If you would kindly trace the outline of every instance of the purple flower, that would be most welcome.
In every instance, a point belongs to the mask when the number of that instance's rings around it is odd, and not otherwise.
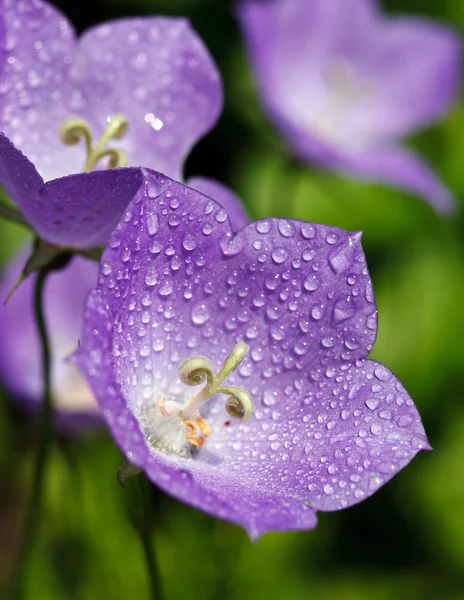
[[[367,179],[377,179],[407,189],[424,197],[438,210],[451,210],[455,204],[448,191],[422,159],[400,145],[402,136],[430,123],[445,113],[457,95],[460,73],[461,43],[455,33],[437,24],[415,17],[384,18],[375,0],[243,0],[239,14],[240,20],[266,109],[300,157]]]
[[[206,48],[185,19],[155,17],[124,19],[93,27],[78,39],[66,18],[52,6],[39,0],[3,0],[0,18],[0,46],[4,59],[0,83],[2,102],[0,109],[0,129],[6,136],[0,138],[0,181],[40,237],[54,245],[81,248],[104,244],[140,184],[139,171],[101,171],[106,166],[151,166],[175,178],[181,178],[183,162],[191,148],[216,122],[222,107],[222,87],[219,73]],[[228,205],[239,200],[219,183],[201,179],[199,185],[221,187],[220,194]],[[82,170],[89,173],[62,178]],[[242,206],[235,209],[246,219]]]
[[[359,234],[337,228],[287,219],[271,219],[251,223],[234,235],[224,209],[205,195],[151,171],[145,169],[145,193],[129,206],[102,256],[98,285],[87,300],[83,341],[75,357],[93,389],[112,434],[130,463],[143,469],[151,480],[174,496],[209,513],[243,525],[254,539],[267,530],[306,529],[316,526],[316,510],[341,510],[369,496],[406,465],[420,449],[430,449],[417,409],[398,379],[383,365],[365,358],[373,346],[377,329],[376,305]]]
[[[65,360],[76,347],[82,327],[85,298],[90,289],[95,286],[98,270],[97,264],[76,256],[66,269],[50,274],[45,293],[45,308],[47,320],[51,334],[50,339],[53,359],[52,372],[52,395],[59,422],[62,426],[73,429],[100,422],[99,410],[93,394],[83,376],[74,365],[67,364]],[[32,300],[35,275],[31,275],[17,290],[12,301],[0,308],[0,373],[2,381],[27,408],[37,410],[43,394],[43,378],[39,339],[34,317]],[[21,272],[27,253],[23,251],[14,259],[5,272],[0,283],[0,298],[4,299]]]
[[[2,102],[0,122],[2,131],[33,162],[44,179],[49,180],[82,170],[88,158],[84,143],[66,147],[59,137],[60,128],[71,118],[85,120],[89,134],[96,147],[101,137],[108,133],[111,118],[123,114],[129,125],[120,138],[110,137],[111,146],[124,152],[130,166],[149,166],[177,179],[181,178],[183,162],[193,145],[215,124],[222,107],[222,88],[219,72],[203,43],[185,19],[156,17],[122,19],[93,27],[77,39],[72,26],[62,13],[42,0],[3,0],[0,45],[6,57],[1,83]]]

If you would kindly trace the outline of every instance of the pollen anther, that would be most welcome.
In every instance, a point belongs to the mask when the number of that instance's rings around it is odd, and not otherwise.
[[[210,425],[199,413],[200,407],[217,394],[223,394],[227,396],[226,411],[232,418],[244,422],[251,418],[255,409],[251,395],[245,390],[239,387],[223,385],[226,378],[239,366],[249,349],[247,344],[240,341],[226,359],[221,369],[215,375],[211,362],[207,358],[200,356],[189,358],[182,362],[179,369],[181,381],[185,384],[191,386],[206,382],[204,388],[190,399],[182,409],[166,410],[166,397],[160,398],[156,405],[147,412],[148,439],[154,447],[164,452],[187,456],[195,448],[199,448],[204,445],[206,439],[212,432]]]

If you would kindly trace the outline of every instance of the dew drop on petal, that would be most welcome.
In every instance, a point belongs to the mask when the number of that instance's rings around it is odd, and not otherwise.
[[[196,325],[202,325],[208,321],[210,317],[210,313],[209,313],[207,305],[204,303],[197,303],[192,307],[191,314],[192,322]]]

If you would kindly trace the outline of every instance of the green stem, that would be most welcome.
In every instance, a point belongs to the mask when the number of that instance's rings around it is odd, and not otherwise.
[[[44,309],[44,293],[46,280],[49,272],[46,268],[38,272],[35,284],[34,299],[34,311],[41,345],[44,387],[42,409],[40,420],[38,446],[29,508],[26,518],[21,550],[13,577],[11,599],[20,600],[24,597],[27,565],[36,539],[42,508],[46,466],[51,447],[52,421],[51,378],[51,355]]]
[[[143,548],[148,575],[150,590],[150,596],[151,600],[162,600],[163,595],[161,585],[161,580],[152,538],[153,536],[154,524],[152,510],[152,505],[151,486],[144,476],[137,477],[141,499],[142,513],[142,519],[141,528],[139,532]]]

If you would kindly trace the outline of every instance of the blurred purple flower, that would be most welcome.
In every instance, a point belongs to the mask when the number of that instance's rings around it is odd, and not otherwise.
[[[454,199],[425,162],[400,144],[403,136],[434,121],[447,111],[458,93],[461,65],[461,43],[456,33],[431,21],[415,17],[385,18],[374,0],[242,0],[239,17],[266,109],[300,157],[364,178],[381,180],[410,190],[425,198],[438,210],[447,211],[454,207]]]
[[[65,359],[75,350],[82,328],[85,299],[90,289],[94,287],[97,280],[98,264],[76,256],[66,269],[50,274],[45,293],[45,313],[51,335],[50,340],[53,358],[52,373],[52,397],[59,424],[64,427],[74,429],[99,423],[101,419],[95,398],[83,376],[74,365],[65,363]],[[0,308],[0,373],[2,381],[27,408],[38,409],[43,393],[43,378],[40,347],[32,300],[35,275],[31,275],[17,290],[13,301]],[[4,273],[0,285],[0,299],[5,297],[17,279],[28,254],[23,251],[13,260]]]
[[[270,219],[252,223],[234,235],[224,209],[205,195],[145,169],[145,194],[130,206],[109,241],[102,259],[97,288],[88,296],[83,339],[75,358],[93,389],[112,434],[130,463],[143,469],[151,480],[167,492],[202,510],[244,526],[254,539],[267,530],[307,529],[316,526],[315,510],[337,510],[354,504],[374,493],[423,449],[430,449],[417,409],[398,379],[384,366],[367,358],[377,334],[377,309],[359,234],[337,228],[287,219]],[[222,393],[229,397],[225,412]],[[203,387],[189,388],[203,380]]]
[[[203,43],[185,19],[153,17],[123,19],[93,27],[77,39],[70,23],[56,8],[39,0],[3,0],[0,16],[0,47],[3,57],[3,69],[0,78],[0,129],[29,160],[3,137],[0,142],[0,182],[42,238],[56,245],[80,248],[104,243],[137,188],[139,181],[138,172],[99,171],[109,161],[110,166],[151,166],[175,178],[181,178],[183,163],[191,148],[216,122],[222,107],[222,87],[219,72]],[[226,188],[217,182],[201,179],[197,185],[221,187],[220,194],[226,204],[240,201]],[[62,176],[83,171],[96,171],[67,179]],[[238,205],[237,210],[248,221],[242,207]]]

